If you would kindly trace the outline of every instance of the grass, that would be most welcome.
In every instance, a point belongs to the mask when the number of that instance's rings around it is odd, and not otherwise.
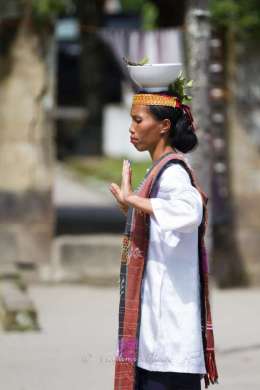
[[[114,182],[120,185],[123,160],[125,157],[120,158],[98,157],[83,157],[71,158],[66,161],[66,163],[70,169],[84,178],[93,178],[109,182]],[[145,174],[147,169],[152,165],[150,160],[140,162],[131,160],[132,166],[132,170],[133,174],[132,179],[133,188],[135,189],[139,184],[142,180]]]

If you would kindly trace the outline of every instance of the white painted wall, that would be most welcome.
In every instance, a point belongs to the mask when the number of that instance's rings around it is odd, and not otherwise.
[[[124,101],[120,104],[112,104],[106,105],[104,110],[103,141],[103,151],[105,155],[112,157],[127,157],[127,158],[140,161],[149,159],[150,157],[148,152],[141,152],[137,151],[133,144],[130,143],[130,136],[129,129],[131,122],[130,112],[131,108],[132,96],[133,94],[129,87],[128,88],[125,84],[124,89]]]

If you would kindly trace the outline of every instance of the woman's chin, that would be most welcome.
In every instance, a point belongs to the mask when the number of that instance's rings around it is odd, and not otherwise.
[[[148,149],[146,147],[141,145],[135,144],[134,145],[135,149],[136,149],[141,152],[141,151],[145,151]]]

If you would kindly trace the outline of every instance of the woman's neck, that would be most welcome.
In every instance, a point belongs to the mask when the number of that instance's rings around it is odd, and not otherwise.
[[[172,147],[169,145],[165,146],[167,145],[162,146],[158,145],[154,149],[149,151],[151,158],[153,162],[157,160],[163,156],[165,154],[171,152],[176,152],[176,150]]]

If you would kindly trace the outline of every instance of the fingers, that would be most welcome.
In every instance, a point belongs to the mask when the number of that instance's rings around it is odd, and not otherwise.
[[[132,173],[131,164],[129,160],[123,160],[122,175],[122,182],[127,181],[125,182],[130,182],[131,184],[131,177]]]
[[[129,180],[131,186],[132,184],[132,168],[130,160],[129,162]]]
[[[121,190],[119,186],[115,183],[111,183],[109,187],[110,192],[111,192],[118,202],[120,199],[120,194]]]
[[[122,169],[122,182],[124,180],[125,174],[125,167],[126,163],[125,165],[125,160],[123,160]]]
[[[121,194],[121,190],[119,186],[115,183],[111,183],[109,187],[109,188],[111,192],[115,198],[120,209],[125,215],[127,214],[128,206],[122,203]]]
[[[110,191],[114,194],[119,194],[120,190],[120,187],[115,183],[111,183],[109,187]]]
[[[120,187],[115,183],[111,183],[110,185],[110,189],[117,192],[120,191]]]

